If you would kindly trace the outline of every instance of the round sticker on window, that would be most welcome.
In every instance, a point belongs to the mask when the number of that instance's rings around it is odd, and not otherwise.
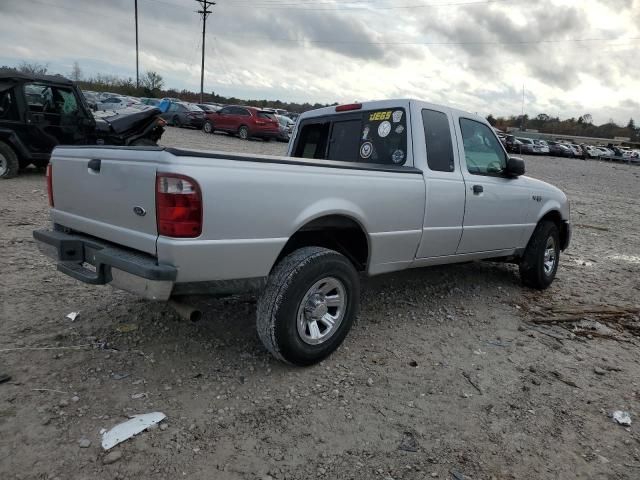
[[[392,156],[392,160],[394,164],[402,164],[405,158],[405,154],[402,150],[398,149],[393,152]]]
[[[384,121],[379,125],[378,130],[378,134],[380,138],[384,138],[388,136],[391,131],[391,123],[388,121]]]
[[[403,125],[398,125],[395,130],[395,133],[398,134],[402,134],[404,132],[404,128]]]
[[[403,111],[399,110],[393,112],[392,117],[394,123],[397,123],[401,121],[403,115]]]
[[[361,145],[360,152],[360,156],[365,159],[368,159],[371,155],[373,151],[373,146],[371,142],[366,142]]]

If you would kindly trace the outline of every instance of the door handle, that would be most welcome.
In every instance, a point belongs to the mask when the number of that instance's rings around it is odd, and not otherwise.
[[[101,168],[101,159],[90,159],[88,163],[88,168],[92,171],[96,173],[99,173]]]
[[[474,185],[473,188],[473,193],[477,195],[478,195],[483,192],[483,186],[481,185]]]

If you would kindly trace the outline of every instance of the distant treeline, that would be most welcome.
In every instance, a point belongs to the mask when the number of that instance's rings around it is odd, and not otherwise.
[[[154,98],[173,97],[188,102],[200,102],[200,92],[193,92],[185,89],[181,90],[170,88],[164,89],[164,80],[161,75],[156,72],[150,71],[145,72],[141,75],[139,88],[136,84],[135,79],[128,77],[121,77],[114,75],[99,74],[89,77],[84,77],[79,64],[75,62],[68,78],[76,82],[82,90],[105,92],[137,97],[149,97]],[[276,100],[246,100],[233,97],[225,97],[212,92],[208,93],[204,92],[203,102],[213,102],[225,104],[242,104],[250,106],[284,109],[288,111],[301,113],[313,109],[321,108],[329,105],[319,103],[311,104],[307,102],[303,103],[287,102]],[[8,68],[27,73],[43,75],[55,75],[55,73],[49,72],[48,65],[44,64],[24,62],[16,68],[4,66],[0,68]]]
[[[613,119],[599,126],[592,123],[592,117],[589,113],[577,118],[572,118],[561,120],[557,117],[552,117],[546,114],[540,114],[530,119],[526,113],[524,116],[496,117],[490,115],[486,118],[493,126],[501,130],[506,131],[510,128],[522,128],[530,130],[537,130],[542,133],[546,133],[567,136],[581,136],[605,138],[623,137],[627,137],[634,141],[640,141],[640,129],[636,127],[633,119],[630,119],[627,125],[623,127],[615,123]]]

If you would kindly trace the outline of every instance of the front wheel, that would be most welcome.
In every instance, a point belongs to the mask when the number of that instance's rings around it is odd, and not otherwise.
[[[178,116],[174,116],[172,120],[173,127],[174,126],[178,128],[181,128],[182,126],[180,119]]]
[[[359,280],[357,272],[349,260],[335,251],[319,247],[305,247],[291,253],[279,262],[270,275],[266,286],[258,302],[257,311],[257,329],[260,339],[272,355],[281,361],[300,366],[312,365],[327,357],[340,346],[350,329],[358,313],[359,305]]]
[[[526,248],[520,263],[520,273],[523,283],[530,287],[542,290],[548,288],[555,278],[559,262],[560,254],[560,250],[559,231],[557,225],[551,221],[545,220],[538,224]]]
[[[208,134],[212,134],[214,131],[213,123],[209,122],[211,121],[206,121],[203,126],[203,131]]]
[[[238,131],[238,134],[241,139],[246,140],[249,138],[249,132],[248,127],[244,126],[241,126]]]

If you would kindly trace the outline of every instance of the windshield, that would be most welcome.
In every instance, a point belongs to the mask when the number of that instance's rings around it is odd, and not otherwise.
[[[202,112],[203,110],[199,107],[197,105],[191,104],[185,104],[186,108],[190,111],[197,112]]]

